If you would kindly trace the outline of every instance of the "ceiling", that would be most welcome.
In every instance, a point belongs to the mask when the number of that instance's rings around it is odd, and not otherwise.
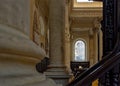
[[[69,14],[71,15],[69,15],[70,19],[70,26],[72,31],[78,30],[76,31],[83,31],[81,30],[85,31],[87,30],[83,30],[86,28],[90,28],[94,27],[95,22],[97,19],[101,19],[102,17],[102,6],[103,8],[102,2],[91,2],[77,3],[76,0],[72,0],[71,9]]]

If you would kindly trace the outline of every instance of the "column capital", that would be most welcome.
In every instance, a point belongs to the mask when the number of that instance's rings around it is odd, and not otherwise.
[[[101,22],[102,18],[100,17],[99,17],[95,19],[94,22],[94,28],[95,30],[99,30],[101,27]]]

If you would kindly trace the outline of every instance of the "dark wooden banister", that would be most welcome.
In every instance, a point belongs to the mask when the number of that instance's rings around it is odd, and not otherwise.
[[[111,69],[120,62],[120,52],[118,52],[119,48],[118,46],[120,45],[120,35],[118,34],[120,34],[118,31],[117,41],[115,46],[113,50],[114,51],[109,52],[111,53],[106,56],[100,61],[92,67],[87,70],[79,76],[73,81],[66,86],[89,86],[90,82],[91,83],[98,78]],[[119,53],[116,53],[117,52]]]

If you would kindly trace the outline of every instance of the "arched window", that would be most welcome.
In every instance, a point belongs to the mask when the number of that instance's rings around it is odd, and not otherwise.
[[[74,51],[75,57],[75,61],[85,61],[86,48],[85,43],[84,41],[80,40],[79,40],[75,42],[74,49],[75,47]]]

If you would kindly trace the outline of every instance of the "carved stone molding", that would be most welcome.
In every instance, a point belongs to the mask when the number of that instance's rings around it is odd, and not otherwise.
[[[68,42],[70,41],[70,33],[68,28],[65,28],[65,41]]]
[[[85,3],[80,2],[82,3],[77,3],[76,0],[71,0],[73,5],[73,6],[70,13],[70,18],[78,18],[76,19],[80,18],[84,18],[82,17],[86,18],[90,17],[88,18],[93,18],[100,17],[101,18],[103,13],[102,2],[94,2],[90,3],[86,2],[87,3],[83,2]]]
[[[77,2],[77,0],[70,0],[73,1],[73,8],[78,7],[76,8],[81,7],[102,7],[102,4],[104,3],[100,2]]]
[[[72,11],[71,15],[69,16],[72,17],[102,17],[102,10],[96,10],[92,11],[94,10],[90,11],[90,9],[87,10],[83,11],[85,10],[79,11],[81,10],[77,11],[77,10]]]
[[[78,26],[82,27],[81,24],[86,24],[85,27],[97,27],[95,26],[99,27],[97,26],[101,27],[100,26],[99,22],[103,19],[102,18],[103,15],[102,8],[93,8],[95,9],[91,8],[82,8],[80,9],[73,9],[71,13],[70,14],[70,21],[72,25],[71,26],[77,25]],[[97,24],[94,23],[97,21]],[[89,26],[86,26],[87,25]]]
[[[102,16],[101,18],[99,17],[95,19],[94,22],[94,29],[97,30],[98,30],[102,27],[101,24]]]

